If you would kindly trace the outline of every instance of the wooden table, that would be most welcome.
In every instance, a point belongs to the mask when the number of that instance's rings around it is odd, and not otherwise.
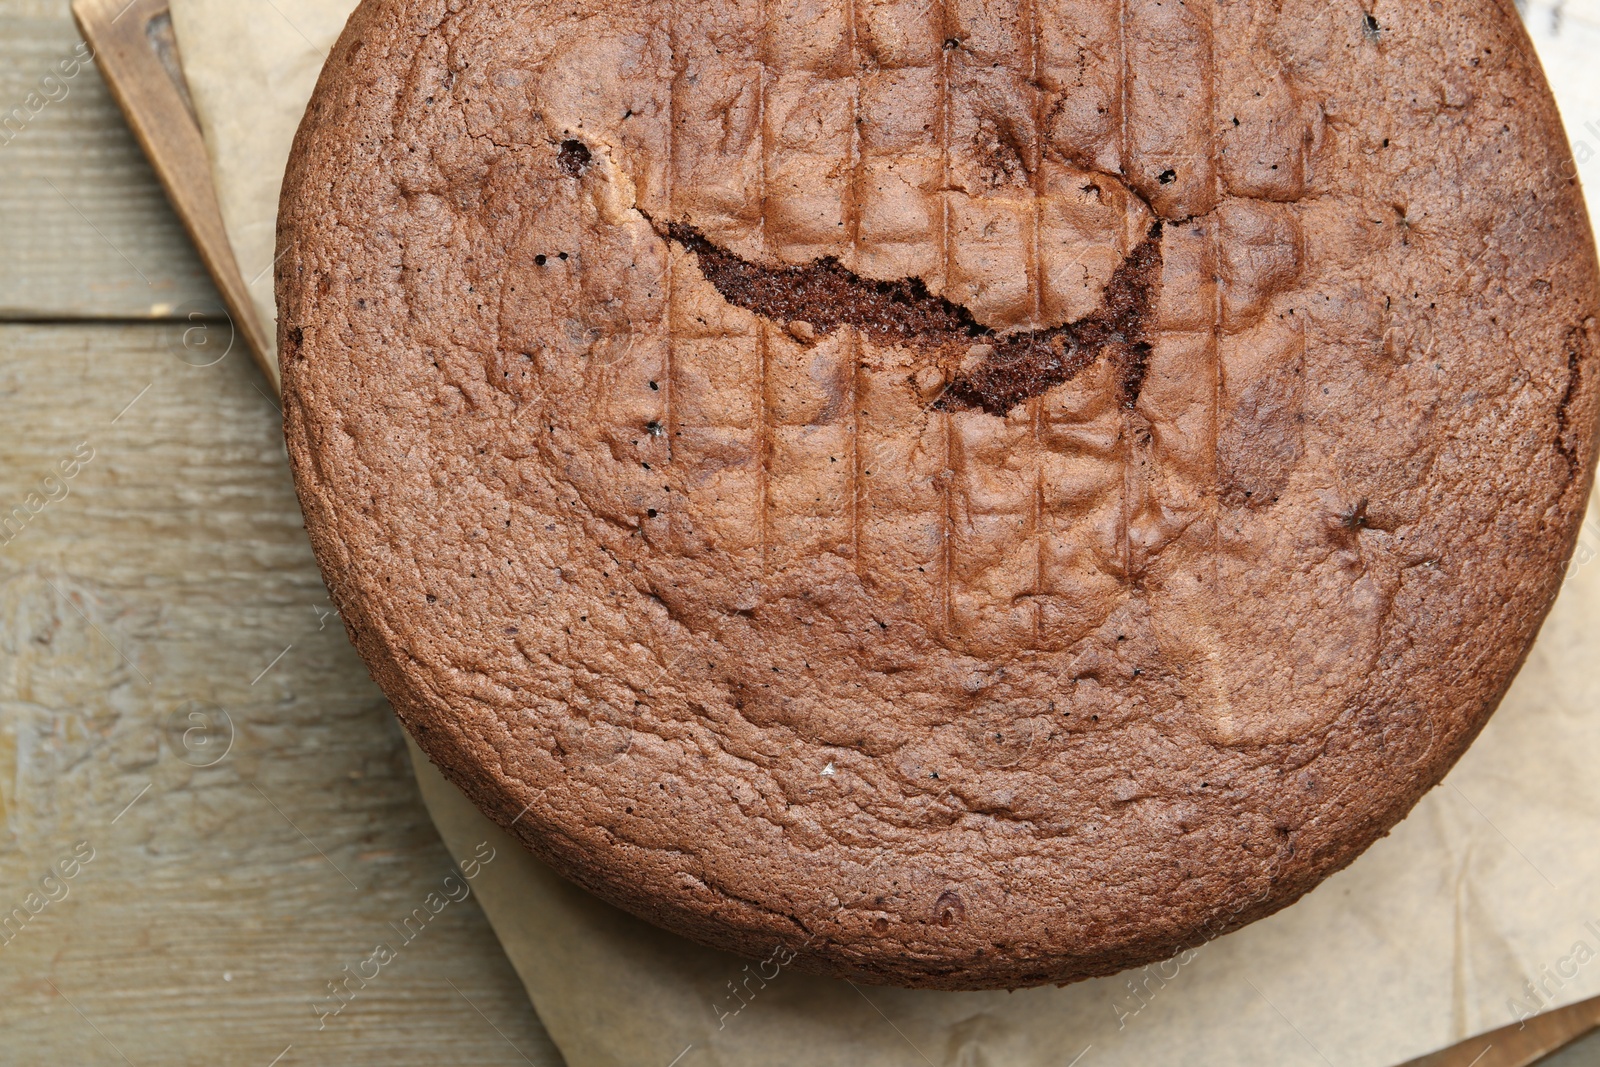
[[[92,66],[66,77],[79,42],[64,0],[0,0],[0,1064],[538,1064],[561,1063],[476,904],[452,903],[348,1002],[339,1015],[318,1019],[330,991],[423,902],[453,870],[417,794],[396,725],[332,613],[305,539],[284,460],[278,410],[226,323],[189,316],[218,308],[218,298]],[[1600,1066],[1600,1036],[1544,1061],[1551,1067]]]
[[[284,459],[278,412],[240,344],[228,352],[226,323],[186,319],[190,308],[216,308],[216,295],[91,64],[63,77],[79,41],[64,0],[0,0],[0,524],[0,625],[0,1063],[257,1065],[342,1064],[559,1064],[559,1059],[475,902],[450,903],[371,981],[321,1030],[315,1004],[401,925],[453,869],[418,797],[395,722],[333,616],[305,538]]]

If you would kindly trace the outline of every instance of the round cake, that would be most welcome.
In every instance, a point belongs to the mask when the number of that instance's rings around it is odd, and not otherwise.
[[[287,443],[313,546],[351,637],[410,733],[453,782],[538,856],[607,901],[698,942],[859,981],[954,989],[1067,982],[1164,958],[1289,905],[1388,831],[1463,753],[1509,685],[1560,585],[1594,470],[1597,273],[1590,230],[1555,108],[1511,3],[1300,0],[574,0],[365,0],[330,56],[294,149],[280,210],[279,333]]]

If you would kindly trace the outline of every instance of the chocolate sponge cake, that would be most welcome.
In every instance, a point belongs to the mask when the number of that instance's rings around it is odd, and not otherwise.
[[[295,146],[280,211],[279,328],[288,447],[312,542],[352,639],[408,729],[449,778],[536,854],[607,901],[703,943],[869,982],[956,989],[1072,981],[1159,959],[1287,906],[1388,831],[1461,755],[1505,692],[1557,591],[1594,471],[1597,274],[1591,234],[1554,106],[1509,0],[664,0],[365,0],[331,55]]]

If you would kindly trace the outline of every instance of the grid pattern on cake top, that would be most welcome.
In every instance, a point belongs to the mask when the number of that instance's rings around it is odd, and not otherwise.
[[[608,164],[623,168],[652,217],[684,222],[752,263],[803,265],[829,256],[869,279],[918,278],[995,330],[1047,328],[1092,312],[1111,273],[1159,217],[1164,223],[1158,327],[1137,403],[1121,404],[1107,360],[999,417],[939,402],[949,380],[917,366],[917,353],[886,352],[850,326],[822,335],[729,306],[702,277],[690,252],[637,224],[628,283],[657,296],[627,321],[627,341],[591,362],[579,402],[611,430],[622,478],[639,483],[640,528],[665,554],[714,555],[728,610],[756,609],[774,582],[829,562],[848,565],[886,610],[916,618],[949,647],[973,650],[1064,649],[1102,624],[1168,546],[1183,540],[1200,558],[1215,557],[1221,512],[1260,503],[1298,454],[1291,420],[1276,419],[1273,471],[1229,447],[1235,413],[1292,410],[1294,371],[1304,355],[1304,326],[1268,310],[1295,287],[1305,259],[1296,202],[1307,196],[1320,127],[1281,64],[1271,65],[1262,4],[1237,0],[972,3],[966,0],[828,0],[803,5],[673,6],[638,47],[666,63]],[[586,293],[579,279],[579,302],[616,301],[615,293]]]

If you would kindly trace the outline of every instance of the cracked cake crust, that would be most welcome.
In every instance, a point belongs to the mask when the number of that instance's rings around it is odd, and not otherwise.
[[[314,550],[353,641],[413,737],[478,806],[566,876],[633,913],[709,945],[761,956],[782,944],[802,969],[872,982],[955,989],[1068,982],[1157,960],[1287,906],[1388,831],[1460,756],[1503,695],[1557,592],[1594,471],[1596,267],[1588,223],[1550,96],[1509,3],[1376,4],[1363,14],[1308,0],[1057,0],[553,5],[540,0],[364,0],[331,55],[296,142],[280,208],[279,332],[287,445]]]
[[[997,332],[979,324],[968,309],[930,293],[922,279],[864,280],[829,257],[806,265],[775,268],[749,263],[718,247],[687,223],[658,224],[640,209],[641,214],[657,232],[696,254],[696,267],[724,300],[779,325],[791,324],[804,340],[844,326],[854,327],[868,341],[881,346],[979,349],[982,355],[972,368],[958,370],[933,406],[944,409],[962,405],[1004,417],[1018,405],[1064,383],[1109,350],[1118,368],[1117,394],[1125,407],[1135,407],[1150,354],[1149,321],[1159,280],[1161,223],[1157,222],[1111,274],[1096,310],[1075,322]]]

